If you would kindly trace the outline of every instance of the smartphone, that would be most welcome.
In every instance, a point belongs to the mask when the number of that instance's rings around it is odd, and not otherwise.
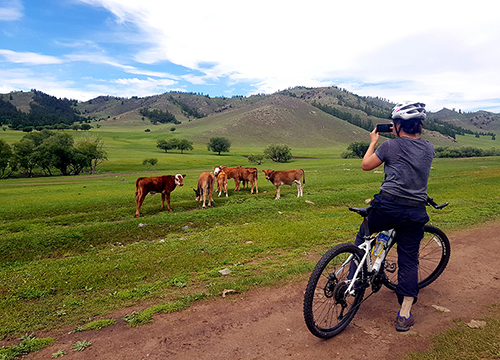
[[[392,124],[377,124],[376,129],[377,132],[380,133],[389,133],[393,130],[391,130]]]

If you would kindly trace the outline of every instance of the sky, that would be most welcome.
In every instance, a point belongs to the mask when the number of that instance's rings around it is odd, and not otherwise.
[[[306,2],[287,0],[242,0],[0,0],[0,93],[36,89],[53,96],[84,101],[103,95],[125,97],[154,95],[172,91],[200,93],[211,97],[267,94],[297,86],[317,87],[336,86],[362,96],[377,96],[393,102],[412,100],[426,103],[428,111],[437,111],[444,108],[466,111],[485,110],[500,113],[500,23],[494,2],[481,0],[462,2],[443,0],[400,1],[380,0],[310,0]]]

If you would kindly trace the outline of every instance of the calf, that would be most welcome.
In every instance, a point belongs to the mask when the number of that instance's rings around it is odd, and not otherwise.
[[[217,191],[219,192],[218,196],[220,197],[223,190],[225,193],[227,198],[228,196],[228,191],[227,176],[225,172],[221,171],[219,167],[215,168],[213,168],[216,179],[217,185]]]
[[[162,205],[162,210],[164,210],[164,203],[166,198],[169,211],[172,211],[170,204],[170,193],[174,190],[176,186],[183,186],[183,179],[186,175],[177,174],[175,175],[166,175],[155,177],[141,177],[136,180],[136,189],[135,193],[136,201],[136,213],[135,217],[140,217],[140,208],[147,194],[150,193],[153,195],[158,192],[161,193]]]
[[[214,186],[215,178],[213,174],[209,172],[204,172],[200,174],[198,181],[198,189],[193,189],[195,193],[196,197],[196,201],[203,201],[202,209],[206,207],[205,204],[207,195],[208,193],[208,206],[211,207],[211,204],[215,202],[212,198],[212,194],[214,190]]]
[[[240,165],[241,166],[233,167],[219,166],[220,170],[225,172],[228,179],[234,179],[235,183],[235,191],[240,191],[240,181],[249,181],[251,185],[251,194],[253,193],[254,185],[255,184],[256,193],[258,194],[257,175],[258,172],[256,168],[244,168]]]
[[[303,169],[297,169],[285,171],[276,171],[268,169],[269,170],[262,170],[268,180],[275,186],[277,190],[276,195],[276,200],[280,198],[280,185],[288,185],[292,186],[293,183],[297,184],[298,193],[297,197],[303,196],[303,183],[305,183],[305,174]]]
[[[239,191],[240,189],[240,182],[239,175],[241,167],[241,164],[240,166],[234,167],[219,166],[218,168],[222,171],[226,173],[227,177],[227,179],[234,179],[235,183],[235,191]]]
[[[239,180],[243,182],[245,187],[247,182],[250,182],[251,186],[251,194],[253,193],[254,185],[255,183],[256,194],[258,194],[257,176],[258,172],[257,168],[241,168],[240,171]]]

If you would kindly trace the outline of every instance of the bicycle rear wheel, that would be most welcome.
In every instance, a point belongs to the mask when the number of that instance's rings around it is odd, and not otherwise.
[[[419,288],[423,288],[430,284],[438,278],[447,266],[450,256],[450,244],[449,240],[443,231],[431,225],[425,225],[424,230],[424,238],[420,241],[419,258]],[[389,251],[384,264],[385,277],[384,281],[384,285],[390,289],[395,290],[398,283],[397,262],[398,258],[397,251],[397,243]]]
[[[306,324],[311,333],[320,338],[330,338],[343,331],[351,321],[356,313],[363,298],[365,290],[365,286],[361,280],[357,280],[353,289],[355,294],[351,295],[346,293],[353,275],[363,256],[363,252],[353,244],[348,243],[335,246],[322,256],[312,273],[307,286],[304,299],[303,311]],[[366,273],[366,263],[364,263],[356,279],[363,279]],[[349,270],[352,266],[351,275],[349,277]]]

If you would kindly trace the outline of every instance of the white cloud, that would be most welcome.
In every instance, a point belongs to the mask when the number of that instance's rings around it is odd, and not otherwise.
[[[23,16],[23,6],[20,0],[0,0],[0,21],[15,21],[21,19]]]
[[[54,64],[60,64],[64,61],[54,56],[43,55],[31,52],[17,52],[5,49],[0,49],[0,56],[2,56],[9,62],[17,64],[41,65]]]
[[[120,96],[143,96],[177,88],[202,87],[204,91],[216,85],[220,95],[245,87],[249,93],[269,93],[299,85],[314,87],[336,85],[361,95],[379,96],[394,101],[413,99],[425,102],[432,111],[445,107],[469,110],[497,103],[496,108],[500,111],[497,99],[500,89],[495,80],[500,76],[500,26],[490,0],[480,0],[464,5],[449,0],[435,1],[403,2],[395,0],[360,1],[311,0],[305,4],[281,0],[255,0],[249,3],[230,0],[195,1],[149,0],[73,0],[84,4],[107,10],[114,15],[114,22],[108,18],[103,28],[95,27],[99,33],[83,33],[77,38],[50,39],[54,47],[70,49],[75,53],[52,56],[39,53],[0,49],[0,57],[5,65],[46,65],[48,76],[38,76],[37,81],[45,78],[52,89],[57,71],[66,87],[69,83],[66,79],[71,78],[82,93],[89,94],[99,93]],[[21,18],[23,10],[20,0],[0,1],[0,20]],[[91,73],[95,65],[103,65],[98,73]],[[102,74],[108,65],[111,80]],[[77,83],[83,77],[88,78],[82,85]],[[53,76],[47,68],[52,65],[53,70]]]
[[[500,54],[499,46],[500,26],[489,1],[481,0],[463,5],[448,0],[440,1],[423,0],[418,2],[404,2],[393,0],[342,2],[327,0],[311,0],[306,5],[282,0],[255,0],[250,3],[227,0],[196,0],[187,2],[158,0],[80,0],[85,3],[106,8],[115,15],[118,24],[131,24],[141,32],[149,48],[138,50],[134,60],[146,64],[157,64],[167,61],[205,74],[188,78],[193,83],[203,83],[225,77],[234,82],[251,82],[255,87],[254,91],[267,93],[297,85],[314,86],[356,82],[364,89],[385,90],[368,95],[389,96],[396,100],[413,92],[412,98],[425,95],[436,106],[449,98],[465,102],[481,97],[485,99],[497,97],[498,89],[485,74],[499,76]],[[429,96],[436,96],[434,102]]]

